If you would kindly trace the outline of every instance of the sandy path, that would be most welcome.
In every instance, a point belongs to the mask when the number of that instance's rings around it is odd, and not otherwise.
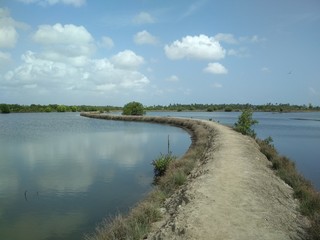
[[[202,165],[196,170],[201,175],[194,173],[196,177],[191,179],[178,194],[183,196],[179,206],[174,211],[170,211],[170,204],[177,195],[167,202],[167,216],[165,220],[155,226],[155,233],[149,235],[148,239],[251,239],[303,239],[303,219],[297,211],[297,203],[292,196],[292,189],[270,171],[270,164],[263,154],[261,154],[257,145],[253,140],[217,123],[205,121],[213,132],[214,136],[206,153],[206,164]]]

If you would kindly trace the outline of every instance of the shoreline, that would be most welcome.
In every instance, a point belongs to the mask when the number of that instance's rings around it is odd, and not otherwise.
[[[227,127],[211,121],[180,118],[144,116],[129,116],[101,115],[89,113],[81,113],[82,116],[101,119],[127,121],[139,121],[172,125],[188,130],[191,134],[192,143],[181,160],[192,159],[196,165],[189,175],[186,183],[179,187],[160,205],[161,219],[155,220],[145,234],[144,239],[305,239],[308,222],[298,211],[298,202],[293,197],[293,190],[271,171],[270,163],[264,155],[260,152],[259,147],[253,139],[242,135]],[[96,235],[95,239],[101,239]]]

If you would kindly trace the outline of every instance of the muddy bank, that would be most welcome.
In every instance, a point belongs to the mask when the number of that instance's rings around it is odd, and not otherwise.
[[[250,138],[242,135],[225,126],[210,121],[176,118],[141,116],[143,117],[82,114],[82,116],[112,120],[141,121],[174,125],[189,130],[192,135],[192,144],[184,158],[192,156],[197,163],[196,167],[189,176],[187,182],[175,193],[165,201],[164,205],[161,209],[163,216],[162,220],[153,224],[152,231],[144,238],[151,239],[304,239],[307,221],[302,217],[298,210],[298,203],[293,197],[293,190],[273,173],[270,167],[270,163],[260,151],[258,145]],[[191,154],[194,149],[203,151],[197,155]]]

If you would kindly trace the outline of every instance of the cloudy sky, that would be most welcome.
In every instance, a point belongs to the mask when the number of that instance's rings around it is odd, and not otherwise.
[[[146,105],[178,103],[248,103],[256,104],[275,103],[306,104],[320,105],[320,0],[241,0],[237,1],[193,0],[123,0],[111,1],[89,0],[0,0],[0,103],[36,104],[115,105],[121,106],[129,101],[139,101]]]

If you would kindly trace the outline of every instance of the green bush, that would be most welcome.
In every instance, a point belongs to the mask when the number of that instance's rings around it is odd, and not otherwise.
[[[144,113],[144,108],[142,104],[138,102],[132,101],[134,102],[127,103],[123,108],[122,116],[123,115],[143,115]]]
[[[161,154],[157,159],[153,160],[152,164],[154,167],[154,172],[156,177],[161,176],[163,176],[167,169],[169,165],[172,160],[176,159],[177,158],[170,153],[168,154]]]
[[[67,111],[67,107],[64,105],[59,105],[57,108],[57,112],[66,112]]]
[[[258,123],[258,121],[253,119],[252,116],[252,111],[248,110],[244,110],[240,116],[239,117],[237,123],[235,123],[234,128],[237,131],[245,135],[248,135],[255,138],[256,137],[256,133],[255,132],[251,127],[256,124]]]

